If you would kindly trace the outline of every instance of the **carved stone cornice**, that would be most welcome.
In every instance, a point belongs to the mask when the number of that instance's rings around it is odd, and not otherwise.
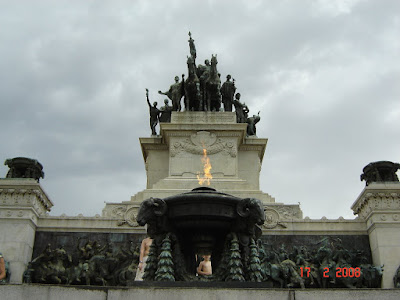
[[[191,111],[189,112],[172,112],[171,119],[171,124],[205,124],[209,123],[214,124],[236,124],[236,114],[233,112],[219,112],[197,111]]]
[[[168,150],[168,146],[165,144],[160,144],[158,145],[146,145],[144,146],[145,150]]]
[[[184,124],[162,123],[160,129],[161,135],[164,142],[168,144],[171,137],[188,137],[197,132],[206,131],[216,134],[221,137],[236,137],[240,144],[246,136],[246,132],[247,124],[242,123],[226,124],[201,123],[197,124],[192,123]]]
[[[53,204],[41,188],[39,183],[34,179],[0,179],[0,219],[20,219],[29,220],[36,224],[37,224],[38,218],[45,216],[51,208]]]
[[[51,201],[47,196],[38,183],[34,180],[30,179],[20,180],[15,180],[12,179],[8,180],[0,180],[0,207],[5,208],[13,209],[24,208],[32,207],[38,215],[43,215],[50,210],[53,205]]]
[[[165,135],[167,137],[188,137],[192,135],[194,133],[190,132],[166,132]]]
[[[219,137],[241,137],[242,135],[242,133],[240,132],[215,132],[216,136]]]
[[[262,150],[262,146],[247,145],[244,145],[240,146],[239,150],[244,151],[260,151]]]
[[[151,150],[168,150],[168,145],[164,143],[163,142],[161,137],[152,137],[150,138],[139,138],[143,156],[145,162],[146,160],[148,155],[148,151]]]
[[[358,215],[361,219],[368,219],[372,213],[381,213],[385,212],[385,215],[388,213],[399,214],[400,212],[400,184],[390,184],[389,186],[384,184],[372,184],[367,187],[364,190],[358,198],[351,207],[354,213]],[[386,215],[382,218],[387,218]]]
[[[240,145],[238,150],[241,151],[256,151],[259,153],[260,161],[261,163],[266,149],[268,139],[260,138],[249,137],[245,139],[244,140],[243,144]]]

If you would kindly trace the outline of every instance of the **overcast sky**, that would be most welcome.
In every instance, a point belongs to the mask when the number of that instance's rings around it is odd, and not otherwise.
[[[145,99],[145,88],[149,88],[151,101],[163,102],[164,97],[157,94],[157,90],[167,90],[176,75],[187,74],[186,57],[189,53],[188,30],[193,33],[199,62],[218,53],[218,69],[224,79],[229,72],[236,81],[237,90],[253,115],[261,110],[261,120],[257,127],[257,136],[269,139],[260,176],[260,189],[286,204],[300,203],[304,216],[318,219],[324,216],[334,219],[339,217],[354,218],[350,207],[365,186],[359,179],[363,167],[370,162],[381,160],[400,161],[400,1],[392,0],[244,1],[0,1],[0,120],[1,136],[0,160],[24,155],[39,160],[44,166],[45,178],[41,180],[41,185],[54,203],[51,215],[100,215],[105,202],[129,201],[131,196],[146,188],[146,175],[138,138],[150,136],[148,109]],[[5,177],[8,167],[1,165],[0,176]]]

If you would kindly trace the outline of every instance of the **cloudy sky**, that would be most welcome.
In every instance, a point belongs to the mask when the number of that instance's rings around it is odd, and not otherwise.
[[[386,160],[400,162],[400,0],[390,0],[212,1],[24,1],[0,1],[0,120],[1,136],[0,159],[24,156],[38,159],[44,165],[45,177],[40,183],[55,205],[50,214],[87,215],[101,214],[105,202],[123,202],[146,187],[146,177],[138,138],[150,136],[145,88],[149,88],[151,101],[161,101],[165,98],[157,94],[157,90],[167,90],[175,75],[186,73],[186,57],[189,53],[188,30],[192,32],[196,44],[198,62],[218,53],[219,71],[224,79],[229,72],[235,78],[237,88],[253,115],[261,110],[261,120],[257,128],[257,136],[269,138],[260,178],[261,189],[287,205],[300,202],[305,217],[354,218],[350,207],[366,184],[359,179],[363,167],[371,161]],[[5,177],[8,167],[0,166],[0,176]]]

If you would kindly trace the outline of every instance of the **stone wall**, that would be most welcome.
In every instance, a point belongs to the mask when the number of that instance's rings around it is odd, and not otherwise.
[[[351,290],[347,289],[315,290],[294,290],[288,289],[282,290],[266,289],[250,287],[228,287],[230,288],[204,286],[200,287],[152,287],[140,286],[129,288],[91,288],[85,287],[81,288],[73,287],[30,285],[0,285],[0,293],[2,299],[15,300],[25,299],[34,300],[68,300],[72,299],[101,300],[132,300],[137,299],[156,300],[160,299],[167,300],[172,300],[189,299],[194,300],[211,299],[230,300],[234,299],[287,300],[306,300],[321,299],[340,300],[344,299],[361,300],[373,300],[377,299],[394,300],[400,299],[400,289],[365,289]]]

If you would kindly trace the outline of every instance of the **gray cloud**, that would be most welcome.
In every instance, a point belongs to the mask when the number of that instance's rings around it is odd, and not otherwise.
[[[41,183],[55,204],[52,214],[65,213],[71,215],[101,213],[105,201],[112,202],[128,201],[132,195],[144,189],[146,182],[144,166],[138,138],[150,134],[145,88],[149,88],[151,100],[161,103],[164,97],[158,95],[157,90],[167,90],[175,75],[186,74],[186,57],[189,53],[187,32],[191,30],[196,43],[199,63],[216,52],[222,77],[229,73],[236,79],[238,90],[254,114],[260,109],[262,119],[257,128],[258,136],[269,138],[260,181],[262,190],[274,196],[277,202],[292,203],[301,202],[304,214],[313,217],[351,217],[350,206],[365,185],[358,180],[362,169],[369,161],[382,160],[399,161],[400,96],[399,79],[399,1],[307,1],[285,1],[96,1],[92,2],[70,1],[3,1],[0,16],[0,73],[2,146],[0,153],[3,159],[18,156],[35,157],[44,165],[46,177]],[[1,166],[0,173],[6,174],[8,168]]]

